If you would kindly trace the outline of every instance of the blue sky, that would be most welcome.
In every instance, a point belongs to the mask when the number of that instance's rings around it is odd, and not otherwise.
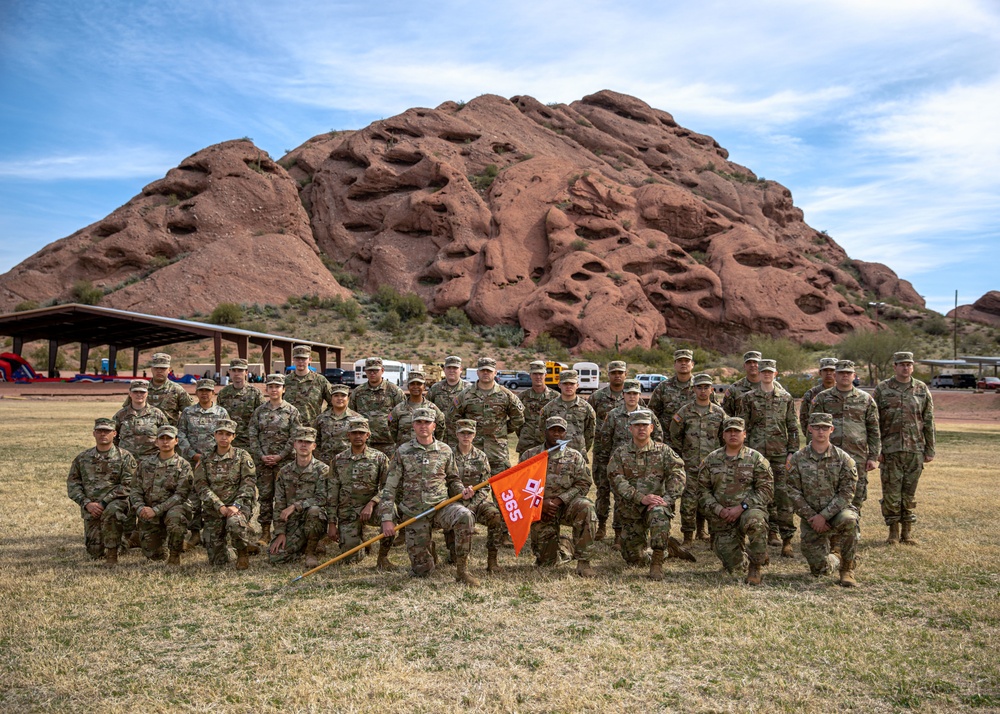
[[[627,2],[510,0],[501,4],[441,0],[436,3],[391,2],[135,1],[0,1],[0,274],[52,241],[102,218],[193,152],[219,141],[248,136],[275,158],[319,132],[363,126],[413,107],[489,94],[529,94],[544,102],[568,102],[605,88],[636,95],[695,131],[712,135],[730,151],[731,159],[789,187],[811,226],[828,232],[855,258],[883,262],[912,283],[933,309],[948,311],[957,288],[962,304],[1000,286],[995,265],[1000,239],[1000,5],[993,0],[806,0]]]

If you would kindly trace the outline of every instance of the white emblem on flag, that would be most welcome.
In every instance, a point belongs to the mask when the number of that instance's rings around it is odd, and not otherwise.
[[[530,508],[538,507],[543,499],[544,487],[538,479],[529,478],[521,492],[529,495],[521,500],[530,502]]]

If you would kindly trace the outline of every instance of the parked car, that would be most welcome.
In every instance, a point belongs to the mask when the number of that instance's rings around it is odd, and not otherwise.
[[[637,380],[639,381],[643,391],[653,391],[659,383],[668,379],[665,375],[657,373],[652,374],[641,374],[637,375]]]
[[[981,390],[1000,390],[1000,377],[983,377],[977,383],[977,388]]]
[[[496,377],[496,382],[502,386],[512,390],[522,389],[532,385],[530,373],[521,371],[519,372],[502,372]]]
[[[356,386],[355,375],[353,371],[339,368],[329,368],[322,372],[331,384],[343,384],[352,388]]]

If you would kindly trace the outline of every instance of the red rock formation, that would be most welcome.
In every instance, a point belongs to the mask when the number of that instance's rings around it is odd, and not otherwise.
[[[995,327],[1000,327],[1000,291],[990,291],[978,299],[971,305],[962,305],[957,308],[959,319],[967,320]],[[955,309],[948,312],[948,317],[954,317]]]

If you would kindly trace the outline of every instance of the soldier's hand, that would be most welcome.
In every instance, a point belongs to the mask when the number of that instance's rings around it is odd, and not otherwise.
[[[475,491],[472,487],[466,486],[462,492],[462,496],[463,500],[470,500],[475,495]]]
[[[331,523],[329,525],[328,523],[327,536],[331,542],[336,543],[339,541],[339,530],[335,524]]]
[[[877,465],[875,460],[870,459],[865,462],[865,468],[866,473],[872,471],[876,469]]]
[[[818,514],[807,520],[809,524],[816,533],[823,533],[829,530],[830,526],[822,515]]]
[[[269,549],[270,554],[277,555],[280,551],[284,550],[286,542],[286,537],[284,533],[275,537]]]
[[[562,504],[561,499],[556,497],[552,498],[543,499],[543,514],[549,519],[556,517],[559,509]]]
[[[925,463],[929,463],[934,460],[934,456],[930,456],[926,455],[923,458],[923,462]]]
[[[360,516],[360,520],[364,522],[368,521],[371,517],[374,509],[374,503],[370,501],[364,506],[361,512]]]
[[[144,506],[137,513],[138,517],[144,520],[149,520],[154,518],[155,514],[154,510],[150,507]]]
[[[384,536],[389,537],[394,537],[396,532],[395,524],[391,521],[382,521],[382,532]]]
[[[728,523],[732,523],[739,519],[743,512],[742,506],[736,505],[738,506],[728,507],[723,509],[720,514],[721,518]]]
[[[220,515],[227,518],[234,515],[238,514],[238,509],[234,506],[220,506],[219,511]]]
[[[878,463],[880,464],[884,464],[885,460],[885,459],[883,454],[880,454],[877,459]]]
[[[195,469],[200,462],[202,458],[202,454],[199,453],[194,455],[191,460],[191,465]]]
[[[667,505],[663,498],[657,495],[653,494],[647,494],[641,498],[641,504],[652,507],[658,506],[662,506]]]
[[[85,506],[85,510],[93,516],[96,517],[100,517],[104,511],[104,507],[100,503],[92,501]]]
[[[290,516],[296,512],[296,508],[294,504],[288,506],[280,512],[279,516],[281,521],[287,521]]]

